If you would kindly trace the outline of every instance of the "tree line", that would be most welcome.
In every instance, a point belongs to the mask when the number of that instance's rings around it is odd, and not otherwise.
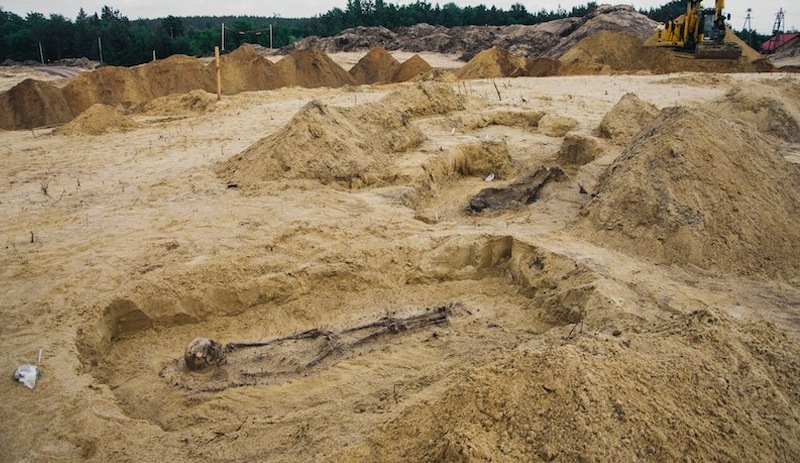
[[[582,17],[597,8],[595,1],[567,10],[528,12],[523,4],[514,4],[507,10],[482,5],[461,7],[453,3],[434,4],[421,0],[405,5],[387,3],[383,0],[347,0],[345,8],[335,8],[313,18],[292,18],[245,16],[214,17],[208,16],[182,17],[169,16],[161,19],[129,19],[112,6],[104,6],[99,13],[88,14],[81,8],[74,20],[56,14],[48,16],[32,12],[23,17],[0,9],[0,60],[52,62],[64,58],[85,57],[112,65],[134,65],[149,61],[155,56],[160,59],[173,54],[185,54],[198,56],[211,54],[225,33],[225,49],[232,50],[246,42],[279,48],[309,35],[330,36],[355,26],[381,26],[391,29],[422,23],[445,26],[533,24],[569,17]],[[661,7],[642,12],[660,21],[675,17],[685,9],[685,0],[674,0]],[[750,38],[757,42],[761,38],[751,31]]]

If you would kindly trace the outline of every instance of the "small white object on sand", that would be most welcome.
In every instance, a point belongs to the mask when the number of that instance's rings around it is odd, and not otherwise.
[[[30,389],[33,389],[38,378],[39,372],[39,368],[35,365],[27,364],[23,364],[17,368],[14,374],[14,379],[20,382],[24,385]]]

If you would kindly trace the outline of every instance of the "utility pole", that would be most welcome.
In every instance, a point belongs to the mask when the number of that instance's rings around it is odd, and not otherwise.
[[[784,12],[781,7],[776,15],[776,16],[772,32],[772,37],[768,40],[763,48],[766,53],[774,53],[781,39],[781,35],[783,34],[784,22]]]
[[[103,54],[101,37],[98,37],[99,55],[100,60],[101,64],[104,62],[103,58]]]
[[[222,23],[221,28],[221,50],[224,51],[225,51],[225,27],[224,23]]]
[[[43,65],[45,63],[43,55],[43,52],[41,42],[40,40],[38,43],[39,52],[40,56],[40,60]]]
[[[780,8],[778,13],[776,14],[776,18],[773,27],[773,37],[783,33],[785,21],[784,12],[782,8]]]
[[[747,31],[752,29],[751,20],[751,13],[752,9],[751,8],[747,8],[747,13],[742,30]]]

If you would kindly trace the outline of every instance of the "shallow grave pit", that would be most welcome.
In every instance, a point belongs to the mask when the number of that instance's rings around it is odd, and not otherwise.
[[[168,430],[195,429],[203,423],[242,419],[240,414],[266,415],[306,409],[317,415],[369,404],[379,412],[364,417],[364,422],[377,423],[404,400],[417,400],[438,383],[467,367],[481,365],[552,328],[577,323],[587,307],[602,301],[594,289],[592,274],[563,257],[547,253],[507,236],[446,236],[426,247],[409,249],[406,255],[420,260],[389,268],[379,262],[352,272],[339,270],[321,271],[294,283],[306,288],[272,301],[253,294],[230,297],[231,301],[253,300],[252,306],[215,311],[205,306],[193,314],[186,310],[188,297],[171,303],[180,313],[168,314],[168,298],[120,297],[104,308],[104,316],[83,330],[80,346],[82,361],[96,378],[110,387],[120,407],[131,417],[148,420]],[[225,362],[197,371],[187,370],[183,356],[188,343],[197,336],[205,336],[229,347]],[[391,400],[374,396],[387,388],[401,387],[402,393],[393,392]],[[341,291],[344,281],[361,281],[353,291]],[[158,301],[158,307],[150,307],[133,301]]]

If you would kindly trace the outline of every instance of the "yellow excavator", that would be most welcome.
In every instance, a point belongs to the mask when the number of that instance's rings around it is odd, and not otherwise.
[[[726,17],[723,13],[724,0],[716,0],[714,8],[702,9],[701,0],[687,0],[687,8],[686,13],[658,27],[653,36],[645,42],[644,46],[671,47],[678,50],[692,53],[695,58],[706,59],[737,59],[742,53],[742,47],[735,43],[725,41],[727,29],[725,23]],[[727,15],[728,20],[731,15]]]

